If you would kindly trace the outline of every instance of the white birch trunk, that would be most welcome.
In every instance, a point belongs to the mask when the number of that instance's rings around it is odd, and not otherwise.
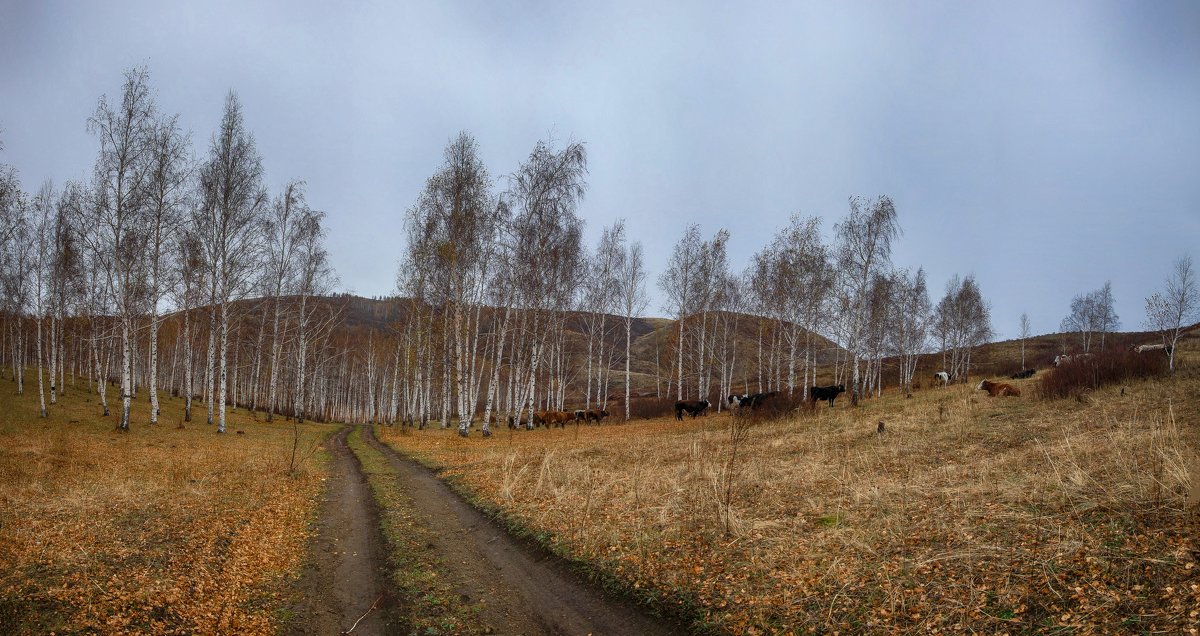
[[[222,301],[220,307],[220,323],[219,386],[217,390],[218,427],[217,432],[222,433],[226,432],[226,401],[228,393],[228,302]]]
[[[38,390],[40,409],[40,417],[47,418],[48,414],[43,379],[43,373],[42,318],[40,314],[36,320],[36,350],[37,364]]]

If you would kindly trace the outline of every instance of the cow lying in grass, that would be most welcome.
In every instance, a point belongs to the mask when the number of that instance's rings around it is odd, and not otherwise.
[[[819,387],[815,386],[810,388],[810,399],[814,404],[819,400],[826,400],[832,408],[837,396],[845,391],[844,385],[831,385],[824,387]]]
[[[987,391],[990,397],[1007,396],[1019,397],[1021,395],[1020,390],[1013,386],[1005,383],[995,383],[988,380],[982,380],[976,390],[983,390]]]
[[[688,401],[678,401],[675,405],[675,416],[676,420],[682,421],[684,412],[688,413],[694,418],[704,412],[710,406],[707,400],[694,401],[696,400],[690,400]]]
[[[1032,377],[1036,373],[1036,369],[1030,368],[1018,372],[1011,375],[1011,379],[1026,379]]]

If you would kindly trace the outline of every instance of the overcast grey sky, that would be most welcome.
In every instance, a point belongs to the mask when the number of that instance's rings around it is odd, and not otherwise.
[[[1141,327],[1144,298],[1165,279],[1173,259],[1188,253],[1200,260],[1200,2],[785,3],[547,2],[266,3],[240,2],[0,2],[0,162],[15,165],[26,188],[87,177],[98,147],[84,125],[100,94],[118,95],[123,70],[147,64],[161,110],[179,114],[200,155],[205,154],[228,89],[238,92],[274,189],[293,177],[307,179],[310,204],[329,213],[329,249],[345,288],[366,296],[392,293],[402,243],[402,215],[439,162],[446,142],[461,129],[473,133],[494,176],[511,173],[541,137],[583,140],[590,153],[590,191],[581,209],[590,243],[618,216],[645,246],[653,281],[686,223],[698,222],[706,235],[729,228],[731,264],[739,269],[794,212],[823,217],[827,233],[846,212],[850,195],[894,197],[904,233],[893,254],[896,265],[927,268],[934,303],[953,274],[975,273],[991,305],[999,336],[1014,337],[1020,312],[1029,312],[1036,333],[1055,331],[1073,296],[1112,281],[1124,329]]]

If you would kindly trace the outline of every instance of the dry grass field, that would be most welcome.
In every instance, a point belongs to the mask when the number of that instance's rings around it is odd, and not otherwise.
[[[193,412],[196,420],[179,429],[183,403],[164,395],[160,424],[153,428],[145,424],[146,399],[136,403],[131,433],[115,433],[115,417],[100,418],[96,398],[72,387],[47,420],[37,418],[36,379],[23,396],[16,396],[13,382],[0,380],[0,633],[273,634],[287,618],[287,586],[300,564],[323,468],[317,446],[334,428],[311,424],[300,428],[299,469],[288,475],[293,439],[290,423],[256,423],[243,410],[232,414],[229,434],[217,435],[204,421],[203,408]]]
[[[1200,623],[1200,525],[1187,500],[1200,490],[1200,358],[1193,338],[1177,376],[1105,388],[1073,400],[1047,401],[1034,397],[1036,379],[1016,381],[1023,398],[989,398],[973,385],[920,390],[910,400],[894,393],[851,410],[844,402],[780,421],[748,424],[722,413],[680,423],[670,419],[526,432],[501,431],[492,439],[461,439],[451,431],[378,428],[378,435],[394,447],[435,466],[475,500],[615,585],[687,620],[695,631],[718,633],[1195,633]]]

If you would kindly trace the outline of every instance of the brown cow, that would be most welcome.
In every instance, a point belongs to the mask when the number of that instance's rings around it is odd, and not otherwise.
[[[608,411],[603,409],[593,409],[586,411],[585,418],[589,421],[593,421],[599,424],[609,415]]]
[[[977,389],[987,391],[990,397],[1005,396],[1011,396],[1020,397],[1020,390],[1007,383],[995,383],[988,380],[982,380]]]
[[[565,427],[566,423],[575,420],[574,414],[570,412],[558,411],[543,411],[537,413],[537,417],[535,417],[535,422],[540,423],[544,423],[548,428],[559,427]]]

